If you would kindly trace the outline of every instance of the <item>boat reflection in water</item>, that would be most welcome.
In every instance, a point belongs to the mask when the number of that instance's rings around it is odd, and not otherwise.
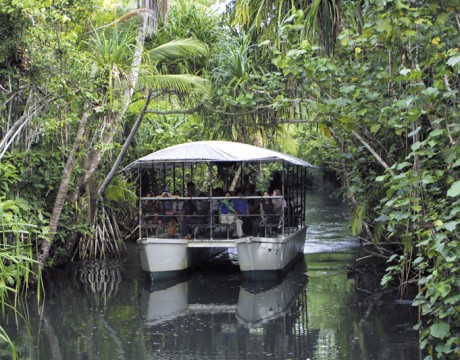
[[[219,359],[225,358],[252,359],[264,358],[268,356],[277,359],[305,359],[310,357],[317,334],[309,333],[306,304],[306,284],[305,265],[302,261],[298,266],[287,273],[282,279],[262,282],[241,281],[238,273],[233,275],[223,274],[211,275],[208,271],[205,276],[197,275],[186,281],[174,283],[170,282],[148,283],[143,291],[141,308],[144,324],[144,337],[147,351],[167,359],[204,359],[208,358]]]

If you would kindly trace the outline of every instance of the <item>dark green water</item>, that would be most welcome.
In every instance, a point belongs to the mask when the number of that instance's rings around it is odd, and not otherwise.
[[[13,316],[7,316],[5,326],[16,343],[21,359],[218,359],[292,359],[331,360],[354,359],[419,359],[417,333],[411,329],[417,318],[416,308],[396,304],[394,294],[380,289],[374,271],[366,269],[349,270],[362,255],[355,239],[350,236],[346,220],[348,212],[343,204],[318,195],[311,195],[308,220],[310,224],[305,249],[305,262],[300,264],[279,281],[258,283],[242,281],[237,270],[227,264],[212,265],[182,280],[152,284],[144,282],[136,246],[130,246],[128,256],[122,260],[78,264],[51,274],[46,283],[46,299],[39,308],[33,301],[29,303],[26,312],[29,324],[29,336],[22,320],[17,327]],[[6,346],[0,346],[0,358],[8,359]]]

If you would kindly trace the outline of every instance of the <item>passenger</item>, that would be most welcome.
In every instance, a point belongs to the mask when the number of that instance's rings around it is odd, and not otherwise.
[[[171,200],[162,200],[160,201],[162,205],[162,213],[166,215],[172,215],[173,213],[172,207],[173,203],[172,202],[172,198],[173,196],[171,195],[168,187],[166,187],[160,196],[157,197],[162,198],[171,198]]]
[[[172,209],[174,213],[175,214],[179,215],[181,214],[183,209],[184,201],[180,199],[181,195],[181,192],[178,190],[177,189],[174,193],[174,199],[172,202]]]
[[[183,209],[184,215],[193,215],[196,211],[197,210],[196,205],[196,200],[190,199],[186,199],[183,205]],[[194,183],[192,182],[188,182],[187,185],[186,193],[186,197],[196,197],[196,187]]]
[[[243,224],[242,225],[242,233],[237,235],[239,236],[237,237],[242,237],[246,236],[244,235],[245,229],[248,234],[250,232],[246,229],[250,226],[248,216],[249,212],[248,211],[248,200],[243,197],[243,193],[241,190],[237,190],[237,196],[240,198],[232,199],[232,203],[234,210],[235,208],[237,219],[238,219],[242,220]]]
[[[263,196],[263,198],[260,204],[261,222],[261,224],[267,224],[271,222],[274,214],[274,206],[269,193],[268,191],[264,191]]]
[[[214,198],[217,197],[223,197],[225,194],[222,188],[214,188],[212,194],[213,194],[213,198],[211,200],[211,205],[210,203],[211,208],[212,222],[211,226],[219,223],[219,200]]]
[[[260,218],[261,210],[260,208],[261,200],[257,198],[248,199],[249,222],[251,226],[251,236],[258,236],[258,225],[261,219]],[[250,184],[248,190],[248,196],[252,197],[257,196],[261,195],[256,191],[256,187],[254,184]]]
[[[207,200],[202,200],[198,201],[195,199],[189,199],[185,201],[183,209],[184,209],[184,217],[182,223],[181,231],[181,235],[184,239],[191,240],[192,238],[192,226],[206,224],[209,218],[209,205]],[[192,182],[187,184],[187,192],[188,196],[193,197],[196,191],[195,186]],[[200,197],[207,197],[207,194],[201,192]]]
[[[170,194],[168,186],[166,187],[163,192],[160,198],[165,198],[168,200],[161,200],[163,220],[167,226],[166,230],[169,237],[174,236],[176,228],[177,222],[177,218],[175,213],[173,209],[173,199],[175,196]]]
[[[230,199],[231,194],[228,190],[225,194],[227,198],[219,200],[219,206],[220,222],[223,224],[229,224],[234,223],[235,218],[236,216],[236,212]]]
[[[162,222],[159,215],[160,215],[161,209],[161,205],[159,201],[155,199],[149,199],[145,201],[143,208],[144,219],[147,224],[162,224]],[[150,198],[154,198],[155,196],[155,192],[151,192],[146,195],[146,197]]]
[[[281,198],[277,198],[273,199],[273,207],[274,219],[274,223],[277,224],[277,228],[280,229],[283,227],[284,223],[284,213],[287,205],[286,201],[282,196]],[[275,189],[273,193],[273,196],[281,196],[281,192],[280,189]]]
[[[232,194],[228,191],[225,193],[226,199],[222,199],[219,203],[220,223],[224,225],[229,225],[235,223],[236,225],[236,235],[240,238],[244,237],[243,228],[242,230],[243,222],[241,219],[238,219],[237,214],[232,202],[229,198]]]

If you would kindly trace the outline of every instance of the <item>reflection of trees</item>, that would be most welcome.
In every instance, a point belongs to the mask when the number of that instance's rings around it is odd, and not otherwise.
[[[93,261],[85,262],[81,265],[76,273],[76,279],[83,287],[87,294],[92,294],[97,304],[102,304],[103,308],[107,306],[107,299],[115,297],[118,291],[118,287],[122,279],[120,270],[120,266],[118,262],[110,261]]]
[[[138,281],[126,282],[121,287],[121,264],[117,261],[101,261],[84,263],[49,272],[45,278],[45,301],[39,310],[35,304],[29,306],[30,332],[30,338],[26,329],[21,328],[15,342],[22,351],[21,358],[56,360],[67,359],[97,359],[106,358],[120,359],[131,358],[142,359],[137,355],[142,349],[133,349],[130,343],[136,337],[139,326],[138,310],[139,286]]]
[[[55,332],[54,327],[51,323],[47,315],[45,313],[43,316],[43,330],[46,335],[47,338],[50,346],[51,358],[51,359],[56,360],[62,360],[63,358],[61,352],[60,346],[59,339]]]
[[[300,323],[296,317],[290,314],[267,323],[249,327],[237,322],[233,313],[223,314],[204,314],[198,315],[189,313],[166,323],[145,328],[143,332],[145,345],[147,349],[147,354],[162,354],[166,358],[180,358],[180,354],[186,354],[192,359],[205,357],[223,358],[230,353],[234,358],[245,359],[265,359],[269,353],[272,359],[305,359],[311,357],[315,335],[315,333],[310,333],[305,329],[299,329]]]
[[[335,253],[318,255],[315,260],[307,261],[309,268],[308,296],[309,303],[310,329],[317,329],[319,333],[318,345],[313,358],[320,360],[345,358],[356,359],[385,359],[392,358],[397,359],[408,358],[406,354],[416,354],[418,345],[417,334],[411,330],[412,322],[416,321],[416,315],[409,306],[397,308],[394,300],[398,295],[380,287],[380,271],[372,266],[356,268],[351,271],[343,265],[348,261],[353,264],[355,255]],[[402,327],[395,324],[407,323]]]
[[[123,343],[118,332],[103,318],[100,319],[100,320],[102,324],[108,331],[108,332],[116,345],[117,351],[119,356],[118,357],[119,360],[123,360],[126,359],[125,352],[123,348]]]

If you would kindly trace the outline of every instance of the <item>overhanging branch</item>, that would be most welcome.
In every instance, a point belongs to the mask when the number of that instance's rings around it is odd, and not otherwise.
[[[166,111],[152,110],[146,110],[145,113],[148,113],[160,115],[180,114],[192,114],[196,112],[202,107],[203,107],[203,103],[201,103],[196,106],[192,108],[184,110],[170,110]]]

